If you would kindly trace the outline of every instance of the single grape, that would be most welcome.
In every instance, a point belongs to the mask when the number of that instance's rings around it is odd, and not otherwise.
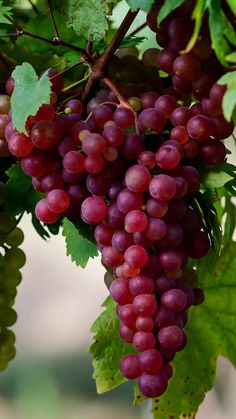
[[[114,121],[121,129],[125,129],[129,128],[133,125],[135,120],[134,113],[131,109],[121,106],[119,107],[118,107],[114,113],[113,117]]]
[[[133,244],[133,240],[132,235],[127,232],[123,230],[117,230],[112,236],[112,246],[119,252],[124,253],[126,249],[132,245]]]
[[[153,398],[161,396],[166,391],[168,384],[167,380],[166,375],[160,372],[159,372],[155,374],[148,374],[144,373],[139,377],[138,381],[138,385],[140,390],[143,395],[149,398]]]
[[[154,334],[150,332],[140,331],[139,331],[135,333],[132,343],[137,350],[137,351],[142,352],[148,349],[151,349],[155,347],[156,340]]]
[[[63,166],[65,170],[69,173],[73,174],[77,174],[83,171],[84,167],[84,156],[78,151],[73,151],[73,150],[66,153],[63,159]]]
[[[189,121],[187,125],[187,129],[189,136],[193,139],[198,142],[205,141],[209,139],[213,133],[213,128],[211,120],[206,116],[202,115],[198,115],[193,117],[189,120]]]
[[[123,376],[129,379],[135,379],[139,377],[141,375],[142,371],[139,366],[139,359],[137,355],[133,354],[129,354],[129,355],[124,356],[121,361],[119,367],[121,372]]]
[[[155,241],[162,239],[165,236],[166,232],[166,224],[164,220],[160,219],[153,218],[149,218],[148,223],[148,225],[145,231],[145,235],[146,235],[148,239]]]
[[[167,201],[173,198],[176,192],[176,184],[174,180],[174,179],[169,176],[164,174],[160,174],[153,177],[149,185],[149,191],[152,197],[160,201]]]
[[[106,246],[110,246],[112,241],[114,230],[109,224],[100,224],[95,228],[94,232],[94,236],[97,243]],[[120,250],[116,249],[117,250],[119,251]]]
[[[148,316],[149,316],[153,315],[157,308],[157,303],[155,297],[149,294],[140,294],[136,296],[135,296],[132,304],[134,311],[137,315]]]
[[[133,192],[138,193],[144,192],[148,190],[149,185],[151,178],[151,176],[147,168],[143,166],[139,165],[134,165],[129,168],[126,173],[125,177],[125,181],[127,188]]]
[[[148,224],[148,220],[146,215],[143,211],[139,210],[133,210],[126,214],[125,221],[125,230],[130,233],[140,232],[145,230]]]
[[[105,218],[107,211],[107,206],[102,198],[98,196],[93,196],[86,198],[83,202],[81,208],[81,212],[82,216],[86,219],[89,224],[97,224],[101,222]]]
[[[113,300],[117,302],[119,304],[123,305],[131,303],[133,301],[133,297],[129,290],[129,285],[128,281],[120,278],[116,278],[112,283],[110,287],[109,291]]]
[[[176,107],[176,100],[173,96],[169,95],[161,95],[156,101],[154,106],[157,111],[157,112],[162,114],[164,118],[169,118]]]
[[[145,108],[139,115],[138,119],[139,125],[142,131],[146,132],[147,131],[153,131],[157,133],[161,132],[163,129],[165,125],[165,120],[163,116],[156,109],[152,108]]]
[[[175,323],[175,316],[173,312],[168,308],[160,306],[154,319],[156,327],[160,329],[164,327],[165,327],[176,324]]]
[[[42,120],[34,125],[31,132],[31,139],[33,144],[38,148],[43,150],[47,150],[52,148],[56,146],[59,142],[61,137],[61,134],[58,126],[54,121],[46,120]]]
[[[161,304],[172,311],[176,313],[178,313],[182,311],[186,308],[187,304],[187,299],[184,292],[179,289],[172,289],[168,291],[167,291],[162,295],[161,300]]]
[[[125,260],[130,267],[133,268],[142,268],[147,263],[148,259],[148,254],[146,250],[141,246],[137,245],[133,245],[126,249],[124,256]]]
[[[182,344],[183,340],[183,333],[181,329],[174,325],[170,325],[161,329],[158,333],[158,340],[161,346],[167,349],[175,350]]]
[[[49,192],[46,198],[48,207],[51,211],[57,213],[61,213],[63,212],[69,207],[70,203],[70,198],[69,194],[65,191],[61,189],[54,189]]]
[[[42,198],[36,205],[35,210],[35,214],[38,219],[43,222],[48,223],[53,223],[57,221],[59,219],[60,215],[59,213],[52,212],[48,207],[47,200],[46,198]]]
[[[119,266],[122,263],[124,258],[122,253],[119,252],[111,246],[107,246],[102,248],[102,260],[104,263],[110,267],[115,267]]]
[[[175,75],[186,81],[191,81],[195,79],[199,76],[201,68],[200,63],[200,62],[197,58],[190,54],[183,54],[176,58],[173,64],[173,71]]]

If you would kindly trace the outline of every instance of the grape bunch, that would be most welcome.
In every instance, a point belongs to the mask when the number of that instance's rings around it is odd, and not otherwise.
[[[7,368],[8,363],[15,357],[15,333],[8,328],[15,324],[17,316],[13,307],[17,291],[17,287],[21,282],[22,278],[20,270],[25,263],[25,256],[23,251],[18,247],[23,241],[24,238],[22,230],[16,226],[16,222],[14,218],[10,216],[8,212],[4,208],[4,203],[5,199],[4,192],[5,186],[2,182],[0,185],[0,203],[1,207],[0,214],[0,244],[2,249],[0,253],[0,334],[0,369],[1,371]]]
[[[121,322],[119,332],[122,339],[134,346],[134,353],[123,357],[120,363],[120,371],[127,379],[137,379],[140,390],[145,397],[158,397],[166,391],[172,372],[171,362],[176,353],[186,347],[187,339],[183,329],[188,319],[188,308],[204,301],[204,292],[199,288],[196,270],[187,266],[188,259],[199,259],[207,254],[211,243],[204,229],[205,225],[194,205],[194,200],[199,194],[201,179],[199,169],[203,164],[207,169],[223,164],[226,158],[226,149],[223,140],[230,136],[233,130],[233,124],[225,120],[222,113],[222,101],[226,88],[216,83],[223,70],[215,57],[210,44],[207,24],[203,25],[198,39],[191,52],[181,53],[186,47],[193,29],[190,18],[194,2],[188,1],[165,19],[157,29],[159,5],[155,5],[147,17],[148,26],[157,33],[158,48],[150,49],[143,54],[142,62],[135,56],[125,56],[119,51],[110,66],[108,73],[121,87],[127,85],[128,89],[122,89],[125,98],[117,97],[116,92],[102,87],[86,105],[74,98],[67,101],[64,107],[57,107],[59,96],[63,88],[63,76],[52,69],[48,74],[52,82],[51,103],[42,105],[36,115],[28,117],[26,124],[27,135],[19,132],[11,124],[10,96],[14,90],[14,81],[11,77],[6,84],[7,95],[0,96],[0,127],[1,134],[0,155],[11,155],[18,159],[24,173],[31,177],[33,187],[45,196],[36,203],[35,212],[38,219],[45,223],[60,222],[64,215],[75,223],[82,220],[93,227],[94,235],[104,265],[113,275],[108,275],[110,295],[117,304],[117,315]],[[158,70],[164,71],[167,76],[160,81]],[[143,83],[148,74],[152,76],[148,83]],[[138,71],[126,71],[138,65]],[[6,249],[5,259],[12,250]]]

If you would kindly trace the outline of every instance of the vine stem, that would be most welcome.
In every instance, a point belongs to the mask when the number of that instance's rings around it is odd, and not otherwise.
[[[114,93],[118,100],[120,105],[129,109],[133,112],[135,119],[135,129],[136,133],[140,135],[140,131],[138,122],[138,118],[137,114],[130,105],[127,101],[120,93],[116,87],[109,78],[105,77],[103,77],[102,79],[101,77],[101,82],[103,82],[106,86],[110,88],[110,90]]]
[[[136,34],[147,26],[147,23],[145,22],[139,26],[130,33],[129,32],[129,36],[133,36],[136,35]]]
[[[135,18],[139,10],[134,12],[129,10],[119,28],[116,32],[110,44],[105,51],[95,62],[90,64],[92,72],[88,80],[83,93],[82,100],[86,100],[93,87],[96,80],[102,77],[105,70],[115,52],[119,46],[121,42]]]
[[[14,33],[4,34],[0,34],[0,38],[4,38],[6,37],[13,38],[17,38],[23,36],[28,36],[35,39],[42,41],[49,44],[53,46],[57,46],[60,45],[78,52],[81,53],[84,58],[89,61],[90,57],[86,50],[69,43],[57,37],[53,38],[55,39],[50,39],[33,33],[28,31],[25,31],[23,28],[16,25],[16,32]],[[14,20],[9,17],[10,16],[4,15],[10,22],[15,24]]]

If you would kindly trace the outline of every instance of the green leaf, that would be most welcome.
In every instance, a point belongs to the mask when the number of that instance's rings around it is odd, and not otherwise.
[[[12,119],[13,127],[17,128],[21,132],[26,133],[25,124],[28,116],[36,114],[42,104],[46,104],[50,103],[51,88],[51,82],[45,72],[39,79],[33,67],[28,63],[24,63],[21,65],[16,67],[12,74],[15,82],[14,89],[11,101],[12,109]]]
[[[206,6],[206,0],[197,0],[197,1],[192,14],[192,19],[196,20],[195,21],[194,30],[192,35],[187,45],[185,52],[189,52],[193,47],[198,38],[201,27],[202,21]]]
[[[236,367],[236,336],[235,332],[236,322],[236,307],[235,303],[236,295],[236,280],[235,276],[236,264],[236,243],[231,242],[224,250],[219,258],[211,252],[208,257],[198,263],[198,269],[200,284],[204,289],[206,298],[204,303],[199,306],[191,308],[188,324],[186,328],[186,333],[188,337],[188,345],[184,350],[177,354],[173,362],[174,372],[173,376],[169,382],[169,386],[167,391],[160,399],[153,401],[153,413],[154,419],[164,419],[168,418],[179,419],[184,417],[189,418],[193,418],[201,402],[203,401],[205,393],[212,388],[214,380],[217,358],[221,355],[227,357]]]
[[[98,255],[98,252],[95,244],[92,243],[80,234],[78,230],[74,224],[66,218],[64,218],[63,223],[63,230],[62,234],[65,236],[67,251],[67,255],[71,257],[72,261],[76,263],[76,265],[85,268],[90,257],[94,257]]]
[[[220,221],[217,213],[214,204],[216,197],[215,191],[209,190],[203,193],[198,193],[194,200],[192,204],[194,208],[199,214],[204,224],[204,228],[207,234],[210,236],[212,247],[216,254],[220,253],[222,245],[222,230]]]
[[[86,0],[69,0],[66,6],[66,20],[68,27],[72,27],[75,31],[78,36],[83,35],[87,40],[98,41],[103,39],[108,29],[108,23],[107,18],[111,13],[112,9],[112,5],[118,3],[119,0],[109,1],[111,0],[90,0],[89,2]]]
[[[1,0],[0,1],[0,23],[8,24],[12,24],[11,23],[4,15],[7,15],[11,17],[12,15],[12,8],[8,6],[3,4],[4,2]]]
[[[209,18],[209,24],[212,42],[212,46],[218,58],[222,64],[227,66],[227,62],[225,58],[231,51],[230,47],[226,39],[223,35],[225,32],[227,19],[223,13],[220,0],[208,0]]]
[[[149,12],[155,0],[126,0],[131,9],[132,10],[134,11],[138,9],[144,10],[145,12]]]
[[[236,16],[236,4],[235,0],[226,0],[226,1],[231,9],[234,15]]]
[[[233,179],[233,177],[224,171],[222,170],[218,170],[220,171],[210,171],[203,175],[202,178],[202,182],[205,187],[211,190],[224,186],[227,182]]]
[[[147,39],[146,37],[130,36],[126,36],[122,41],[119,47],[120,48],[128,48],[128,47],[140,45],[145,39]]]
[[[229,54],[226,56],[226,61],[229,62],[234,62],[232,63],[236,62],[236,52],[233,52]]]
[[[29,212],[33,211],[36,203],[43,195],[34,190],[32,186],[32,182],[31,178],[24,173],[21,169],[19,163],[13,165],[8,169],[6,173],[9,179],[6,184],[6,198],[7,207],[11,214],[15,215],[19,215],[25,211]]]
[[[185,0],[166,0],[162,6],[159,12],[158,17],[158,24],[160,24],[163,19],[169,15],[169,14],[183,3],[184,3]]]
[[[132,345],[126,343],[120,339],[118,331],[119,325],[119,321],[116,314],[116,304],[109,296],[102,305],[105,309],[93,324],[91,328],[91,332],[95,333],[94,340],[88,351],[93,355],[93,364],[94,370],[93,377],[96,381],[97,392],[100,394],[108,391],[127,381],[121,374],[119,370],[119,365],[121,357],[126,354],[135,352]]]
[[[222,106],[224,115],[226,119],[226,120],[230,121],[232,117],[236,104],[236,71],[232,71],[227,73],[220,78],[218,82],[220,84],[227,84],[227,90],[223,97],[223,99]]]

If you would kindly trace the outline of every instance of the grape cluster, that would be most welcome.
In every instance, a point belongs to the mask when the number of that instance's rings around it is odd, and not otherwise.
[[[27,135],[19,132],[11,125],[10,98],[14,88],[14,81],[11,77],[6,84],[7,95],[0,96],[0,136],[7,152],[19,159],[23,171],[32,178],[32,187],[46,195],[36,205],[35,212],[38,219],[46,223],[54,223],[64,215],[74,222],[81,220],[93,226],[95,239],[102,256],[102,262],[112,273],[112,280],[109,286],[111,296],[117,304],[117,314],[121,322],[119,332],[122,339],[134,346],[134,353],[124,356],[120,364],[121,373],[128,379],[137,379],[141,392],[148,397],[157,397],[164,393],[172,373],[171,362],[177,352],[186,347],[187,339],[183,330],[188,318],[188,309],[193,305],[200,304],[204,298],[202,290],[197,287],[197,272],[187,266],[188,258],[198,259],[205,256],[211,245],[201,218],[192,205],[200,187],[199,165],[213,166],[222,164],[226,157],[226,148],[222,141],[233,132],[233,124],[225,120],[222,114],[222,100],[226,87],[218,85],[216,81],[223,70],[218,64],[210,45],[207,26],[205,24],[191,53],[179,54],[186,46],[193,29],[189,19],[194,2],[188,1],[165,19],[157,30],[157,14],[160,6],[154,6],[146,20],[151,29],[157,32],[157,42],[163,49],[150,49],[144,53],[141,64],[137,56],[123,56],[119,51],[109,69],[110,77],[130,86],[125,93],[127,101],[120,104],[114,92],[102,88],[88,103],[86,109],[79,99],[69,99],[63,110],[57,113],[57,96],[63,88],[63,78],[54,71],[49,72],[52,83],[51,103],[41,107],[36,115],[28,118],[26,123]],[[157,69],[168,73],[161,83]],[[144,88],[144,78],[151,74],[151,80]],[[132,90],[135,85],[139,87],[135,97]],[[134,70],[129,72],[123,63]],[[196,98],[191,105],[191,95]]]
[[[13,306],[17,291],[17,287],[20,283],[22,278],[20,271],[19,271],[25,263],[25,256],[23,251],[18,247],[23,241],[23,232],[16,226],[16,222],[3,207],[5,197],[4,196],[4,191],[5,185],[1,183],[0,186],[0,203],[1,207],[0,214],[0,243],[2,250],[0,253],[0,330],[0,369],[1,371],[7,368],[8,363],[15,357],[15,334],[9,329],[16,321],[17,316]]]

